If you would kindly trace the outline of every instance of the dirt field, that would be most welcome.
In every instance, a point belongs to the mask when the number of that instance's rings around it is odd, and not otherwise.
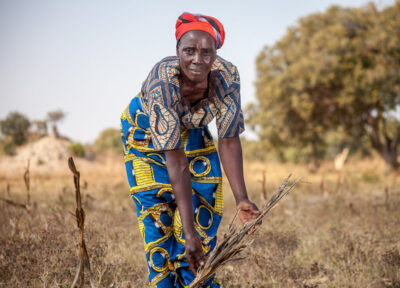
[[[303,166],[272,163],[245,163],[246,178],[250,196],[260,207],[264,201],[260,180],[265,169],[267,198],[290,172],[295,176],[305,175],[304,181],[269,214],[255,234],[252,248],[248,250],[248,260],[227,266],[217,274],[226,287],[400,287],[400,186],[396,181],[396,175],[384,176],[382,163],[378,160],[354,161],[350,160],[345,166],[340,184],[332,163],[325,163],[317,173],[312,174]],[[77,254],[79,233],[74,215],[76,206],[72,176],[65,160],[65,171],[55,176],[48,174],[38,174],[31,170],[31,195],[32,207],[29,211],[1,201],[0,230],[0,287],[70,287],[75,273],[78,260]],[[147,287],[147,271],[142,239],[139,233],[134,204],[130,198],[122,157],[87,166],[77,164],[80,171],[83,196],[83,207],[86,213],[85,226],[85,237],[94,276],[100,287]],[[0,196],[18,203],[25,203],[26,195],[22,170],[10,176],[0,175]],[[224,184],[225,212],[220,234],[224,232],[235,211],[235,205],[228,184]]]

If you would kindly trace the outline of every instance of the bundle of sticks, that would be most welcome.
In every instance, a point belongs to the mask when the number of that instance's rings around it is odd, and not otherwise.
[[[283,182],[282,184],[272,196],[265,206],[262,208],[258,217],[248,222],[238,231],[234,224],[234,223],[239,211],[236,212],[236,214],[230,223],[227,230],[224,235],[223,239],[219,242],[214,250],[209,254],[205,263],[198,271],[196,277],[188,288],[194,288],[199,287],[214,275],[215,272],[229,262],[241,260],[247,258],[240,255],[241,252],[252,243],[252,240],[248,240],[247,236],[250,231],[254,231],[261,223],[264,216],[286,195],[298,184],[302,177],[298,178],[289,185],[290,174]]]

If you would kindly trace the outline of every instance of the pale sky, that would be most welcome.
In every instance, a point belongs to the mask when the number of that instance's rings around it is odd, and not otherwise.
[[[255,59],[265,45],[271,45],[285,34],[287,27],[295,25],[299,18],[315,12],[321,12],[333,4],[349,7],[366,5],[369,1],[359,0],[332,0],[230,1],[205,0],[201,1],[151,1],[59,0],[0,0],[0,119],[4,119],[10,111],[19,111],[32,120],[45,118],[48,111],[60,109],[66,112],[67,117],[59,127],[60,133],[76,141],[87,143],[94,141],[104,128],[119,128],[119,117],[122,111],[139,91],[142,83],[154,64],[163,58],[175,54],[175,21],[182,12],[200,13],[218,18],[226,29],[225,44],[217,53],[238,67],[241,79],[242,106],[254,101]],[[393,4],[395,0],[376,1],[378,8]],[[252,134],[246,131],[247,138]]]

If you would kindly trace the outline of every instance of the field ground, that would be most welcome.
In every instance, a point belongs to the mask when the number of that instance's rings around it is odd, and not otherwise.
[[[332,163],[325,162],[317,173],[310,173],[305,166],[273,163],[245,163],[246,178],[250,197],[261,207],[264,200],[260,181],[265,169],[266,177],[266,191],[269,197],[290,172],[295,176],[305,175],[304,181],[275,208],[267,215],[258,231],[253,235],[254,243],[248,251],[248,260],[229,265],[219,272],[218,276],[227,287],[400,287],[400,186],[396,181],[396,175],[384,176],[382,163],[377,159],[357,161],[350,160],[343,169],[340,185]],[[77,252],[79,234],[74,216],[75,202],[72,174],[65,167],[65,173],[57,176],[31,173],[31,199],[33,204],[30,212],[1,201],[0,230],[0,287],[70,287],[73,279],[78,261]],[[134,204],[130,197],[121,159],[114,159],[112,168],[105,162],[100,162],[97,168],[80,166],[84,209],[86,213],[85,238],[95,280],[103,287],[147,287],[147,272],[143,244],[139,232]],[[21,203],[25,201],[26,195],[21,169],[21,174],[11,176],[0,176],[0,196]],[[235,205],[228,184],[224,184],[225,212],[220,232],[221,236],[235,212]]]

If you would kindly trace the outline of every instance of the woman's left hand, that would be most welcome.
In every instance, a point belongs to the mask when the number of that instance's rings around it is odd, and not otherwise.
[[[237,204],[237,210],[241,209],[240,210],[238,214],[239,218],[243,224],[244,224],[256,218],[260,213],[259,209],[257,207],[254,203],[249,200],[243,200]],[[249,231],[249,233],[252,233],[259,224]]]

